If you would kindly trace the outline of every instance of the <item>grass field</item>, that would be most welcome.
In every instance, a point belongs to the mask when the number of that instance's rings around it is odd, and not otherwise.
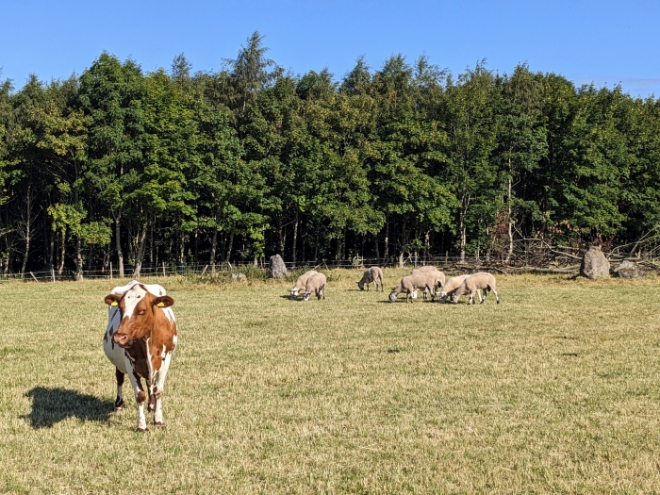
[[[544,276],[498,276],[499,307],[491,294],[483,305],[444,305],[418,300],[413,304],[386,302],[387,294],[357,291],[358,271],[330,271],[326,301],[295,302],[285,297],[293,282],[258,281],[231,285],[198,284],[177,278],[144,280],[163,284],[174,299],[180,338],[165,388],[164,411],[167,429],[137,434],[135,402],[127,386],[127,409],[120,414],[111,413],[115,393],[114,370],[101,349],[107,314],[103,298],[118,281],[0,285],[0,493],[112,494],[116,493],[285,494],[512,493],[660,493],[660,326],[658,306],[660,279],[590,281]],[[405,271],[385,270],[386,289],[392,288]]]

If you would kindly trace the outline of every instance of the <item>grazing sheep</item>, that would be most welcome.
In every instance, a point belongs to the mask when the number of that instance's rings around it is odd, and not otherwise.
[[[304,291],[303,298],[304,301],[308,301],[310,297],[311,292],[314,291],[316,295],[317,299],[325,299],[325,295],[324,293],[326,285],[326,276],[321,273],[315,273],[310,276],[307,280]]]
[[[430,291],[432,300],[434,300],[438,288],[442,288],[445,283],[445,274],[433,266],[428,265],[413,269],[411,274],[422,273],[435,278],[435,283],[431,287],[431,291],[425,289],[423,293],[423,298],[426,300]],[[416,292],[413,296],[413,298],[416,298]]]
[[[370,289],[370,285],[373,281],[376,291],[377,291],[380,283],[381,292],[385,291],[384,290],[384,283],[383,272],[381,268],[377,267],[371,267],[364,271],[362,278],[357,284],[360,290],[364,290],[365,283],[368,291]]]
[[[400,282],[392,291],[389,296],[390,302],[395,302],[399,293],[403,292],[407,294],[407,301],[412,303],[416,296],[416,291],[419,290],[430,291],[433,298],[436,294],[432,288],[437,283],[433,273],[419,272],[403,277]]]
[[[485,301],[486,292],[490,290],[493,292],[496,298],[497,304],[499,304],[499,298],[496,289],[496,282],[495,278],[492,274],[485,272],[479,272],[467,277],[457,289],[456,288],[452,295],[452,302],[457,303],[461,295],[470,293],[468,304],[472,303],[475,304],[474,297],[475,293],[479,295],[480,303]],[[480,290],[484,290],[484,297],[482,300]]]
[[[309,277],[314,274],[319,273],[313,269],[306,272],[299,276],[293,288],[290,290],[290,294],[293,299],[297,299],[299,292],[305,289],[306,283]]]
[[[444,303],[446,302],[447,297],[453,295],[453,293],[463,282],[467,278],[472,274],[465,274],[463,275],[455,276],[446,281],[439,295],[440,301]]]

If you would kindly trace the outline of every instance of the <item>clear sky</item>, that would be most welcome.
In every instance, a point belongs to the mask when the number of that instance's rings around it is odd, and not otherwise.
[[[660,1],[654,0],[331,0],[107,0],[4,0],[0,6],[0,80],[11,79],[19,90],[32,72],[45,82],[81,74],[104,50],[123,60],[131,57],[147,72],[163,67],[169,70],[174,57],[183,52],[195,71],[218,71],[226,58],[234,58],[251,34],[258,30],[264,37],[264,45],[269,48],[268,57],[297,75],[328,68],[338,80],[351,70],[361,55],[375,71],[392,55],[402,53],[411,64],[421,55],[426,55],[430,62],[457,75],[485,58],[487,68],[501,74],[512,73],[517,64],[527,63],[531,71],[558,73],[579,85],[593,82],[597,87],[619,85],[634,97],[660,96]]]

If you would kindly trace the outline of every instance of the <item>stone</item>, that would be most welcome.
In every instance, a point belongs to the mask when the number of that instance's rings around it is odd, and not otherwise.
[[[614,271],[618,277],[623,278],[640,278],[644,276],[644,272],[634,263],[628,260],[624,260]]]
[[[285,263],[280,255],[277,254],[270,257],[269,262],[269,275],[271,278],[278,279],[287,278],[288,274]]]
[[[231,277],[233,282],[238,282],[247,281],[247,278],[245,274],[241,273],[232,273]]]
[[[610,264],[600,246],[590,246],[588,250],[585,253],[583,257],[580,269],[580,275],[592,279],[609,278]]]

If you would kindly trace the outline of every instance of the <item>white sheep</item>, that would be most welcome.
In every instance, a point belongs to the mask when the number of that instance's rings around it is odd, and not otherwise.
[[[448,296],[452,296],[454,291],[462,284],[465,279],[472,275],[470,274],[463,274],[465,275],[454,276],[447,280],[442,289],[439,296],[441,302],[445,303]]]
[[[376,291],[377,291],[380,283],[381,292],[385,291],[384,290],[384,283],[383,272],[381,268],[373,266],[369,268],[364,271],[362,278],[357,284],[360,290],[364,290],[365,283],[368,291],[370,289],[370,285],[373,281]]]
[[[310,297],[312,291],[314,291],[316,295],[317,299],[325,299],[326,276],[321,273],[312,274],[307,280],[304,291],[303,298],[304,301],[308,301]]]
[[[472,303],[475,304],[474,297],[475,293],[479,295],[480,303],[485,301],[486,292],[490,290],[493,292],[496,298],[497,304],[499,304],[499,298],[496,289],[496,282],[495,278],[492,274],[485,272],[478,272],[466,278],[458,288],[452,293],[452,302],[457,303],[461,295],[470,293],[468,304]],[[482,300],[480,290],[484,290],[484,297]]]
[[[427,299],[429,292],[430,292],[432,300],[434,300],[438,288],[442,288],[444,286],[446,277],[444,273],[434,266],[428,265],[413,269],[411,274],[422,273],[426,274],[429,276],[433,276],[435,280],[433,285],[431,285],[431,291],[425,289],[423,293],[423,298]],[[415,298],[417,297],[416,291],[412,297]]]
[[[389,299],[392,303],[396,301],[398,294],[402,292],[407,293],[407,301],[412,303],[416,296],[416,290],[430,291],[434,298],[435,293],[432,289],[436,282],[436,279],[433,273],[418,272],[413,274],[403,277],[400,282],[392,291],[389,296]]]
[[[299,276],[294,286],[290,291],[291,298],[297,299],[299,292],[305,289],[306,283],[309,277],[314,274],[319,273],[313,269],[306,272]]]

